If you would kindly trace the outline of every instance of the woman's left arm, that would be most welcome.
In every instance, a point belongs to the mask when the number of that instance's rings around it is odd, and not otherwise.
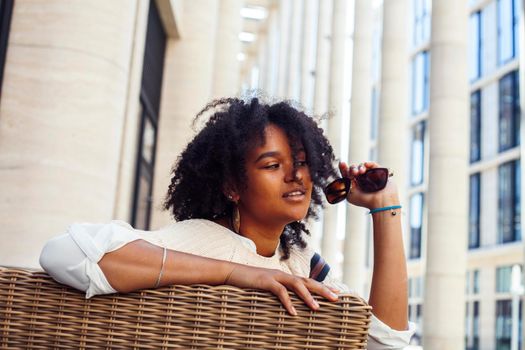
[[[377,212],[372,214],[374,247],[374,263],[372,280],[369,300],[369,304],[373,307],[374,313],[377,317],[392,328],[398,330],[406,330],[408,325],[408,309],[407,278],[406,261],[403,246],[400,209],[395,209],[396,215],[392,215],[390,210]],[[398,194],[386,196],[373,207],[377,208],[399,205]]]
[[[396,330],[408,330],[408,307],[407,272],[402,235],[401,214],[401,209],[394,209],[397,214],[393,215],[391,210],[380,211],[372,214],[374,247],[374,264],[369,303],[373,308],[373,314],[384,323]],[[385,189],[375,193],[364,193],[354,186],[348,198],[350,203],[372,209],[394,206],[400,204],[397,188],[393,182],[389,180]],[[368,169],[380,166],[374,162],[365,162],[361,168],[349,168],[343,163],[339,166],[343,174],[355,176],[359,173],[363,173]]]

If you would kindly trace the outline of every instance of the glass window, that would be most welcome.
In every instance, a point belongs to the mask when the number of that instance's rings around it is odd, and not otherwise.
[[[423,121],[414,126],[412,131],[411,152],[410,177],[411,185],[414,186],[423,183],[424,167],[424,141],[425,135],[426,123]]]
[[[468,238],[469,249],[478,248],[480,247],[480,181],[480,174],[478,173],[470,176],[469,197],[469,240]]]
[[[415,115],[422,113],[428,110],[429,100],[429,86],[430,64],[429,54],[428,51],[424,51],[417,54],[412,63],[412,114]]]
[[[479,288],[479,269],[478,271],[477,269],[473,271],[473,294],[478,294],[480,289]]]
[[[422,44],[427,41],[430,37],[431,15],[431,0],[413,0],[414,25],[413,40],[414,45],[418,45]]]
[[[159,115],[163,74],[163,64],[166,42],[166,35],[163,28],[158,9],[154,2],[150,2],[149,7],[146,37],[146,45],[144,57],[140,95],[140,125],[136,164],[136,168],[130,225],[138,229],[148,230],[150,224],[155,158],[155,152],[157,136],[157,124],[159,120]]]
[[[411,298],[422,298],[423,294],[423,277],[419,276],[416,277],[410,278],[409,279],[409,290],[408,290],[410,299]]]
[[[469,56],[469,77],[472,82],[481,76],[481,68],[482,66],[481,61],[482,57],[481,52],[482,46],[481,37],[481,11],[479,11],[470,15],[469,24],[469,38],[468,42]]]
[[[504,266],[502,267],[498,267],[496,270],[496,292],[501,293],[510,293],[511,281],[512,266]]]
[[[475,301],[473,302],[466,302],[466,314],[465,322],[466,326],[465,328],[466,332],[465,337],[466,350],[479,350],[479,301]]]
[[[499,83],[499,151],[504,151],[520,144],[520,115],[519,94],[518,71],[514,71],[502,77]]]
[[[518,27],[517,29],[518,13],[515,13],[519,5],[513,3],[520,1],[518,0],[498,0],[497,3],[498,49],[498,62],[501,66],[515,57],[517,52],[518,46],[516,45],[517,41]]]
[[[411,197],[410,202],[410,245],[409,258],[413,259],[421,257],[421,240],[422,230],[423,208],[423,193],[417,193]]]
[[[472,163],[481,159],[481,92],[482,91],[478,90],[471,94],[470,103],[470,162]]]
[[[466,294],[478,294],[479,292],[479,270],[475,269],[477,270],[467,271],[466,274]]]
[[[143,139],[142,146],[142,156],[145,161],[149,164],[153,164],[155,142],[156,138],[156,129],[152,122],[151,118],[145,118],[144,130],[142,135]]]
[[[512,300],[496,300],[496,350],[506,350],[510,349],[511,344],[512,324]],[[518,348],[521,348],[522,336],[522,303],[520,300],[519,307],[519,323],[518,327],[519,333],[519,337]]]
[[[0,2],[0,91],[1,91],[7,51],[11,20],[14,4],[14,0],[5,0]]]
[[[143,229],[147,229],[149,226],[151,206],[152,201],[151,198],[152,186],[153,182],[149,174],[148,167],[142,162],[140,170],[140,177],[138,178],[138,182],[136,192],[136,203],[134,223],[134,227]]]
[[[520,164],[519,160],[505,163],[499,167],[498,172],[499,191],[498,200],[498,239],[499,243],[505,243],[521,240],[521,198],[520,194],[521,188],[521,182],[519,178],[521,173]]]

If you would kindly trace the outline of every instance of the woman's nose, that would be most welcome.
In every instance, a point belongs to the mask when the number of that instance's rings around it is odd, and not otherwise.
[[[301,171],[294,165],[288,168],[286,172],[285,179],[286,182],[301,181],[303,176],[301,173]]]

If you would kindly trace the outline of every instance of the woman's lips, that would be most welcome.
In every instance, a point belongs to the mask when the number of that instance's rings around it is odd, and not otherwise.
[[[307,192],[304,190],[296,190],[285,193],[283,196],[284,199],[288,201],[299,202],[304,200],[306,196],[305,193]]]

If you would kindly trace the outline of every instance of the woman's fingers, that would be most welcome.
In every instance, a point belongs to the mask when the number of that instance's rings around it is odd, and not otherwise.
[[[309,290],[310,291],[327,299],[331,301],[337,301],[338,297],[336,293],[340,291],[334,288],[330,288],[323,284],[319,282],[312,279],[307,279],[306,284]]]
[[[340,162],[339,165],[339,169],[342,177],[349,177],[349,169],[348,165],[344,162]]]
[[[306,282],[298,278],[295,278],[297,279],[293,282],[292,287],[296,295],[304,301],[311,309],[315,311],[316,310],[320,307],[318,303],[313,297],[310,292],[310,291],[306,286]]]
[[[313,293],[323,297],[331,301],[336,301],[338,298],[336,294],[339,291],[330,288],[312,279],[299,277],[277,270],[243,266],[237,269],[234,269],[226,283],[243,288],[251,288],[267,290],[277,296],[284,307],[292,316],[297,314],[287,290],[294,292],[309,307],[314,311],[319,309],[319,304],[312,295]],[[243,269],[249,269],[251,273],[242,272]]]
[[[298,297],[304,301],[306,305],[310,307],[314,311],[319,309],[319,304],[311,294],[314,293],[327,299],[330,301],[338,301],[338,296],[329,288],[321,283],[309,278],[299,278],[288,274],[282,282],[287,288],[292,290]]]
[[[278,297],[282,304],[288,312],[292,315],[296,316],[297,312],[292,303],[290,298],[286,287],[280,283],[276,281],[274,285],[270,288],[270,291]]]
[[[351,164],[349,167],[347,165],[348,173],[348,174],[352,176],[353,177],[364,173],[369,169],[380,167],[381,166],[377,163],[372,161],[367,161],[365,162],[356,164],[356,163]],[[340,168],[341,170],[341,165]]]

